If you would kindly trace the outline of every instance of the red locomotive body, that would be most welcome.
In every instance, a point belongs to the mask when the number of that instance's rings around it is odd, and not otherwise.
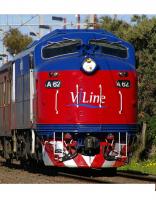
[[[44,143],[45,147],[45,151],[47,154],[45,159],[50,158],[49,165],[76,167],[90,167],[94,168],[109,167],[118,167],[124,164],[127,159],[127,144],[126,139],[128,136],[123,129],[127,129],[121,125],[130,126],[135,125],[136,121],[136,74],[133,72],[128,72],[128,77],[124,78],[124,80],[128,80],[131,82],[131,88],[118,88],[116,84],[118,80],[123,80],[123,78],[119,74],[121,71],[99,71],[92,76],[88,76],[80,71],[81,72],[71,71],[58,71],[58,77],[54,78],[49,77],[49,72],[38,73],[38,82],[37,86],[38,94],[38,101],[37,122],[39,129],[43,128],[42,133],[51,129],[55,129],[56,130],[55,137],[51,138],[48,142]],[[88,156],[79,154],[74,158],[64,162],[60,162],[63,157],[61,148],[63,135],[73,132],[78,134],[81,130],[82,134],[79,138],[84,137],[82,135],[89,132],[92,135],[100,136],[101,140],[99,144],[99,153],[95,155],[90,155]],[[59,80],[61,83],[61,87],[56,89],[45,88],[45,82],[52,80]],[[113,148],[114,154],[109,159],[105,159],[104,154],[104,148],[108,148],[108,147]],[[113,137],[109,143],[107,143],[107,137],[108,133],[115,133],[115,142]],[[61,151],[58,153],[54,153],[54,149],[53,145]],[[119,152],[119,148],[121,148],[122,154],[121,158],[116,152]],[[56,135],[59,135],[59,131],[63,134],[56,140]],[[119,158],[113,160],[114,155],[119,156]],[[73,147],[75,154],[76,143]],[[74,141],[73,138],[69,141]],[[120,136],[122,140],[119,139]]]
[[[128,72],[128,77],[124,78],[119,75],[120,71],[115,70],[111,71],[106,71],[99,71],[95,74],[91,76],[86,75],[80,71],[59,71],[57,78],[49,77],[49,72],[41,72],[37,74],[37,79],[39,80],[37,85],[38,95],[38,106],[37,124],[103,124],[136,124],[136,108],[137,104],[136,99],[136,76],[135,72]],[[58,89],[48,89],[44,86],[48,79],[49,80],[58,80],[58,78],[61,83],[61,87]],[[121,88],[117,87],[117,80],[129,80],[131,83],[131,87],[127,89],[128,88]]]
[[[18,55],[10,64],[2,67],[8,71],[8,76],[11,77],[10,82],[10,106],[7,113],[11,112],[11,115],[7,132],[1,125],[1,151],[3,156],[8,159],[15,158],[22,161],[35,160],[49,166],[97,168],[111,167],[116,168],[123,165],[127,162],[129,155],[131,142],[136,133],[137,99],[137,91],[134,50],[130,44],[105,31],[99,30],[56,30],[41,39],[24,52]],[[4,119],[3,114],[4,105],[0,108],[1,124]],[[0,80],[4,79],[4,70],[0,70]],[[0,95],[5,96],[2,90]],[[5,148],[8,144],[9,148]]]

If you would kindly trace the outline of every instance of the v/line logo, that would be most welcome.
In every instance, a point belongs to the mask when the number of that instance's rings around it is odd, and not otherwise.
[[[102,94],[102,87],[103,86],[99,85],[99,92],[100,93],[96,94],[93,92],[84,91],[81,87],[80,91],[77,84],[76,89],[76,91],[74,92],[70,92],[72,104],[74,106],[79,106],[94,107],[94,108],[98,107],[103,108],[106,101],[106,96]]]

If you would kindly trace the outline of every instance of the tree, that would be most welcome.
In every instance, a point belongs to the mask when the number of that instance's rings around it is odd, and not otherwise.
[[[5,35],[3,41],[4,45],[6,46],[7,50],[11,55],[15,55],[20,52],[24,49],[32,42],[32,38],[26,35],[24,35],[17,29],[10,29]]]
[[[131,22],[136,22],[138,24],[142,21],[148,18],[147,17],[146,15],[133,15],[131,19]]]
[[[119,37],[124,38],[122,39],[126,39],[127,33],[128,33],[130,28],[131,28],[131,25],[126,22],[122,20],[120,20],[117,18],[117,14],[116,16],[115,14],[113,18],[109,16],[105,16],[100,18],[99,20],[100,28],[103,29],[104,29],[111,32]]]

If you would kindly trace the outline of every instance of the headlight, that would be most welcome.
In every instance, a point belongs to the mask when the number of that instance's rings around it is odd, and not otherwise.
[[[87,73],[91,73],[95,71],[97,65],[96,65],[95,61],[94,61],[90,58],[86,58],[83,63],[82,67],[85,72]]]

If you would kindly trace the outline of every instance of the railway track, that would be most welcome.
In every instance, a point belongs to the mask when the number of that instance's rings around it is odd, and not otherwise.
[[[140,172],[140,174],[132,172],[130,172],[118,171],[117,173],[117,177],[118,176],[129,178],[142,180],[147,181],[148,181],[156,183],[156,176],[148,174],[141,174]]]
[[[62,169],[57,169],[57,168],[52,170],[52,168],[39,168],[35,169],[27,168],[29,169],[23,168],[18,164],[20,163],[6,164],[3,159],[3,161],[0,161],[1,168],[7,173],[6,175],[2,172],[0,175],[0,181],[3,182],[2,179],[6,183],[26,183],[24,182],[29,183],[30,179],[30,183],[57,183],[59,182],[54,182],[59,180],[60,182],[59,183],[90,183],[107,184],[111,184],[132,183],[156,183],[156,176],[145,174],[137,174],[133,172],[128,172],[118,171],[116,176],[112,176],[105,173],[101,170],[92,169],[94,170],[81,169],[70,169],[66,168]],[[24,179],[22,175],[23,174],[24,174],[27,173],[26,175],[26,179],[29,177],[29,181]],[[5,176],[9,176],[9,172],[11,177],[6,180],[5,181]],[[14,173],[16,177],[14,178]]]
[[[133,172],[120,172],[122,171],[117,172],[116,176],[112,175],[114,176],[103,174],[103,177],[100,170],[94,170],[93,174],[90,173],[85,175],[78,175],[74,173],[64,172],[58,172],[59,175],[61,175],[78,179],[80,179],[88,181],[95,183],[100,183],[113,184],[130,183],[156,183],[156,176],[145,174],[139,174],[139,175]]]
[[[99,183],[104,184],[104,183],[107,184],[115,184],[115,182],[110,181],[106,180],[102,180],[92,177],[87,177],[74,174],[70,174],[63,172],[58,172],[58,175],[64,176],[70,178],[70,177],[73,178],[80,180],[82,180],[86,181],[90,183],[97,183],[101,184]]]

